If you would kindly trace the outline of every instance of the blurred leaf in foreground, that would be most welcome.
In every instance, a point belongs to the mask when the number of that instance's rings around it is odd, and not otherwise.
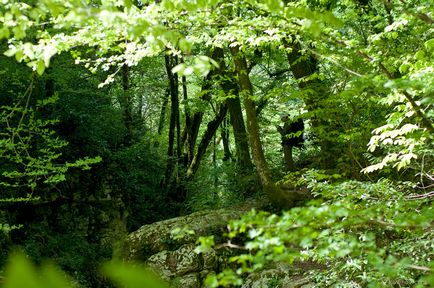
[[[142,266],[138,265],[129,265],[119,262],[109,262],[103,266],[103,272],[112,280],[121,287],[132,288],[141,288],[145,287],[150,288],[165,288],[169,286],[166,283],[159,279],[152,271],[148,270]]]
[[[72,287],[69,280],[65,276],[64,274],[52,265],[48,264],[44,265],[39,269],[35,268],[29,260],[21,253],[15,253],[10,258],[5,273],[5,281],[2,287],[7,288],[19,288],[23,287],[30,288],[67,288]]]

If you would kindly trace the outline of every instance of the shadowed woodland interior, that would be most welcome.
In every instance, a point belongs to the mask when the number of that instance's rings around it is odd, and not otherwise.
[[[434,283],[433,221],[434,153],[434,66],[433,5],[429,0],[401,1],[277,1],[51,1],[5,1],[0,10],[0,267],[0,285],[7,287],[48,287],[51,278],[56,287],[165,287],[158,279],[120,262],[138,261],[152,267],[172,287],[283,287],[292,282],[313,287],[431,287]],[[198,261],[193,280],[180,263],[186,259]],[[20,282],[20,271],[45,275]],[[154,268],[162,252],[170,269]],[[7,259],[17,250],[28,258],[18,256]],[[57,268],[44,266],[50,260]]]

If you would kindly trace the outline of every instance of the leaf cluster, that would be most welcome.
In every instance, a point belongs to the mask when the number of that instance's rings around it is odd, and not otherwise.
[[[396,285],[423,287],[429,283],[432,272],[432,239],[433,235],[432,222],[434,211],[430,200],[414,201],[405,196],[412,190],[407,183],[396,183],[385,179],[376,183],[353,181],[340,181],[332,183],[313,177],[316,173],[307,173],[304,177],[316,198],[305,207],[297,207],[278,215],[262,212],[252,211],[238,220],[232,221],[229,226],[228,241],[236,241],[241,236],[246,237],[246,242],[236,244],[247,251],[229,260],[237,265],[237,269],[229,273],[239,279],[248,274],[265,268],[274,262],[300,262],[311,261],[319,265],[320,269],[307,272],[312,281],[323,287],[333,286],[346,287],[351,284],[357,287],[390,287]],[[227,280],[226,271],[209,280],[215,287]]]

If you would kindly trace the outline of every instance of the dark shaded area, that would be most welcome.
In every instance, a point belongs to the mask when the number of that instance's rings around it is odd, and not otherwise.
[[[151,144],[151,139],[142,125],[133,126],[129,112],[126,122],[126,107],[115,107],[109,88],[98,89],[97,85],[104,79],[105,74],[91,75],[87,70],[74,65],[69,55],[61,55],[52,60],[52,66],[43,77],[38,77],[24,65],[19,65],[12,59],[0,57],[0,69],[4,76],[0,82],[0,105],[26,107],[25,96],[30,95],[27,108],[35,111],[35,121],[53,119],[59,120],[45,128],[55,132],[49,136],[40,137],[37,130],[19,132],[23,135],[33,135],[28,152],[34,157],[45,154],[44,146],[56,139],[66,140],[69,144],[56,150],[62,154],[53,165],[62,165],[66,162],[74,163],[79,158],[100,156],[103,160],[86,171],[71,167],[65,175],[66,181],[55,184],[39,181],[33,192],[22,179],[22,187],[2,187],[2,200],[11,197],[25,197],[29,194],[40,199],[20,202],[12,201],[0,202],[0,222],[21,227],[0,236],[0,265],[4,264],[9,251],[18,247],[38,263],[50,259],[54,261],[83,287],[110,287],[106,279],[99,275],[99,264],[112,258],[124,236],[142,225],[175,216],[167,203],[167,195],[160,192],[159,185],[164,169],[164,160],[158,148]],[[13,160],[1,157],[0,174],[7,171],[26,168],[16,164]],[[56,95],[59,99],[53,103],[38,109],[37,101]],[[20,125],[21,114],[17,113],[6,125],[3,121],[0,127],[3,132],[7,125]],[[115,84],[119,83],[126,94],[129,87],[125,87],[127,71]],[[25,114],[21,125],[31,125],[30,114]],[[0,176],[0,181],[9,181],[4,176]],[[0,140],[5,138],[8,134],[0,134]],[[30,88],[31,94],[25,94]],[[132,134],[141,136],[133,138]]]
[[[282,117],[282,119],[284,123],[283,126],[277,126],[278,132],[280,133],[282,140],[282,145],[287,145],[293,147],[302,147],[304,142],[303,134],[304,128],[304,123],[302,118],[299,118],[294,121],[289,121],[287,116]]]

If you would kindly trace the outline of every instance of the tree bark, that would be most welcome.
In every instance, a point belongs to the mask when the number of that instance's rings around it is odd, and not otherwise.
[[[310,120],[315,135],[315,130],[322,131],[319,128],[323,127],[327,129],[333,129],[327,121],[315,115],[315,111],[321,108],[321,101],[327,97],[328,92],[326,91],[324,83],[321,80],[315,79],[314,80],[300,81],[298,85],[301,89],[306,88],[310,88],[310,91],[314,91],[314,95],[310,95],[304,98],[307,110],[312,113]],[[291,44],[287,42],[284,43],[285,46],[292,49],[290,53],[287,53],[287,57],[290,69],[296,79],[300,80],[311,75],[316,72],[317,72],[318,68],[316,59],[310,55],[304,59],[299,59],[304,56],[301,53],[301,47],[300,43],[295,41]],[[333,143],[327,139],[321,138],[321,135],[317,135],[319,140],[318,143],[321,148],[322,155],[320,165],[324,168],[331,168],[335,166],[334,160],[336,160]]]
[[[207,128],[199,144],[197,151],[194,156],[188,167],[187,172],[187,180],[192,179],[197,170],[210,142],[215,134],[218,128],[221,124],[227,112],[227,104],[222,104],[216,116],[212,121],[208,123]]]
[[[249,77],[247,73],[247,61],[240,53],[238,46],[233,46],[231,50],[232,55],[238,77],[238,81],[245,108],[246,109],[248,138],[252,149],[252,155],[255,166],[260,179],[260,183],[270,202],[276,207],[283,209],[292,208],[301,197],[295,193],[289,193],[282,188],[284,187],[275,185],[271,178],[271,174],[267,164],[263,150],[259,132],[259,127],[256,115],[255,103],[252,99],[253,93],[252,85]]]
[[[295,171],[295,168],[292,153],[292,146],[290,145],[284,144],[282,145],[284,156],[285,167],[287,171]]]
[[[196,144],[200,126],[203,118],[204,112],[199,111],[190,116],[190,123],[189,127],[186,127],[186,138],[185,149],[187,153],[187,159],[186,163],[190,163],[193,159],[194,155],[194,151]],[[204,80],[204,82],[202,85],[201,92],[202,94],[201,99],[208,102],[211,100],[211,92],[212,82],[211,84],[212,73],[210,72]]]
[[[166,89],[165,93],[163,97],[163,102],[161,108],[159,120],[158,133],[160,136],[163,130],[166,116],[166,112],[169,101],[170,93],[170,84]]]
[[[233,158],[230,150],[229,133],[228,128],[227,117],[225,117],[221,126],[221,134],[224,151],[224,154],[223,161],[227,161]]]
[[[177,75],[172,74],[172,69],[174,66],[174,60],[170,55],[165,55],[165,64],[168,77],[169,81],[170,92],[171,110],[170,119],[168,140],[167,161],[165,175],[163,182],[163,186],[167,188],[171,181],[176,162],[175,157],[174,150],[175,138],[175,134],[177,126],[177,119],[179,119],[179,109],[178,88],[178,84]],[[177,140],[179,140],[178,136],[179,134],[177,132]]]
[[[188,110],[187,104],[188,98],[188,92],[186,76],[182,76],[182,86],[184,105],[184,109],[185,123],[185,127],[184,131],[190,131],[191,127],[191,118],[190,114]],[[184,144],[184,138],[181,142],[181,144]]]
[[[248,69],[246,59],[240,55],[239,46],[235,46],[230,48],[238,77],[238,82],[240,89],[240,94],[242,95],[247,117],[247,125],[248,137],[252,151],[253,160],[259,176],[262,186],[267,193],[271,193],[275,188],[275,186],[271,179],[271,175],[265,159],[259,132],[259,127],[256,115],[255,103],[252,99],[253,93],[252,85],[249,77],[247,73]]]
[[[237,94],[236,98],[227,98],[226,102],[228,106],[230,115],[230,119],[233,130],[234,135],[236,152],[237,164],[241,171],[250,171],[253,165],[251,161],[250,149],[246,129],[244,122],[240,99]]]
[[[233,74],[226,69],[224,59],[224,52],[222,48],[215,47],[214,58],[219,65],[219,83],[226,96],[233,95],[233,96],[227,98],[226,103],[228,107],[230,115],[230,119],[233,130],[235,142],[237,165],[241,172],[245,172],[250,171],[253,166],[251,161],[250,148],[248,142],[247,134],[243,117],[239,95],[239,91],[237,83],[233,79],[235,78]]]
[[[129,69],[128,65],[123,65],[122,68],[122,80],[123,94],[121,97],[120,102],[123,112],[123,114],[124,124],[127,130],[127,135],[125,140],[126,144],[131,144],[132,138],[133,138],[132,134],[133,134],[132,130],[133,130],[132,126],[133,122],[132,113],[132,104],[130,92]]]

